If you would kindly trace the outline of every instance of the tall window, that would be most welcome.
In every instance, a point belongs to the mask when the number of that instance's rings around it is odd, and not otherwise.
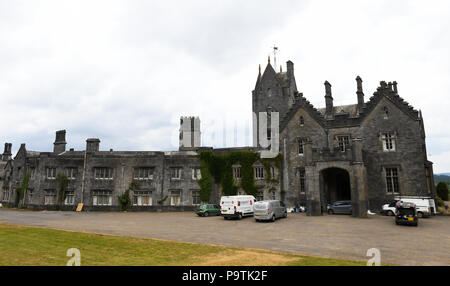
[[[305,147],[304,147],[305,145],[305,141],[306,143],[305,139],[301,138],[299,138],[297,139],[298,145],[298,154],[303,156],[305,152]]]
[[[241,179],[241,167],[233,167],[233,177],[236,179]]]
[[[76,174],[77,168],[73,167],[68,167],[70,168],[66,168],[66,175],[69,180],[74,180],[76,176]]]
[[[178,167],[175,167],[170,169],[171,175],[171,179],[181,179],[181,174],[182,168]]]
[[[133,194],[133,205],[138,206],[151,206],[152,204],[152,192],[148,191],[134,191]]]
[[[5,189],[3,191],[3,196],[2,201],[9,201],[9,190]]]
[[[304,194],[305,192],[305,170],[303,169],[299,169],[299,177],[300,189],[300,193]]]
[[[111,206],[112,204],[112,191],[102,190],[92,191],[93,206]]]
[[[387,192],[390,193],[399,193],[398,173],[398,169],[396,168],[386,168],[385,170],[386,174]]]
[[[192,168],[192,180],[200,180],[201,178],[201,169],[199,168]]]
[[[255,175],[255,179],[263,179],[264,177],[264,167],[255,167],[254,169]]]
[[[349,149],[350,144],[349,143],[349,136],[337,136],[338,144],[341,152],[344,152]]]
[[[96,168],[94,168],[94,176],[96,180],[112,180],[113,178],[113,170],[112,168],[98,167]]]
[[[385,133],[382,133],[383,150],[383,151],[387,152],[391,151],[395,151],[396,145],[395,139],[395,135],[389,132]]]
[[[271,141],[271,128],[267,128],[267,139],[270,143]]]
[[[65,196],[64,204],[67,205],[74,205],[74,191],[72,190],[70,191],[66,191]]]
[[[200,205],[201,203],[200,195],[200,191],[198,190],[192,190],[192,204],[195,205]]]
[[[181,191],[179,190],[174,190],[170,192],[170,202],[171,206],[179,206],[181,201]]]
[[[47,167],[46,170],[46,178],[49,179],[55,179],[56,177],[56,168],[52,167]]]
[[[275,174],[276,176],[275,171],[275,169],[272,165],[270,168],[270,173],[272,181],[274,178],[275,180]]]
[[[153,180],[153,178],[154,168],[148,167],[137,167],[139,168],[134,168],[134,179],[137,180]]]
[[[44,203],[46,205],[52,205],[56,203],[56,194],[55,190],[45,190]]]

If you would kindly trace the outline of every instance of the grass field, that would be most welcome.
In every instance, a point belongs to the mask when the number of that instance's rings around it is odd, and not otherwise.
[[[213,245],[156,240],[78,232],[74,232],[42,228],[0,224],[0,266],[64,266],[70,258],[65,255],[69,248],[76,248],[80,250],[82,266],[96,265],[101,266],[123,265],[164,266],[314,266],[318,265],[325,266],[364,266],[365,262],[313,257],[288,254],[256,249],[228,247]]]

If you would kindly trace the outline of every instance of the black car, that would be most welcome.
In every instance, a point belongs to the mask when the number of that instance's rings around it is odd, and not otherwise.
[[[328,214],[352,214],[352,202],[347,200],[343,201],[337,201],[332,204],[327,206],[327,210]]]
[[[402,224],[417,226],[418,226],[418,218],[415,204],[398,202],[396,205],[395,222],[397,225]]]

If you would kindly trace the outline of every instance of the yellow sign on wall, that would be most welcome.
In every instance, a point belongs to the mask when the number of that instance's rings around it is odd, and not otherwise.
[[[81,212],[84,204],[83,203],[79,203],[77,206],[76,212]]]

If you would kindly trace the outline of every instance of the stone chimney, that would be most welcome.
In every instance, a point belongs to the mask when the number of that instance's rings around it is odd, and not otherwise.
[[[10,143],[5,143],[4,151],[2,155],[2,161],[7,161],[11,159],[12,155],[11,151],[12,147],[12,144]]]
[[[326,108],[326,117],[328,118],[332,118],[333,116],[333,99],[331,89],[331,84],[327,81],[325,81],[324,86],[325,84],[325,88],[326,96],[325,94]]]
[[[398,95],[397,83],[395,80],[393,83],[393,89],[396,95],[397,93]]]
[[[54,144],[54,153],[60,154],[66,151],[66,143],[67,145],[66,138],[66,130],[58,130],[60,131],[56,131],[56,136]]]
[[[288,76],[293,76],[294,74],[294,66],[293,62],[289,60],[288,62],[287,60],[287,72]]]
[[[364,106],[364,95],[362,85],[362,80],[358,75],[356,79],[357,85],[357,93],[356,91],[357,97],[357,107],[358,113],[361,113]]]
[[[99,147],[100,141],[98,138],[90,138],[86,140],[86,151],[89,152],[97,152],[99,151]]]

